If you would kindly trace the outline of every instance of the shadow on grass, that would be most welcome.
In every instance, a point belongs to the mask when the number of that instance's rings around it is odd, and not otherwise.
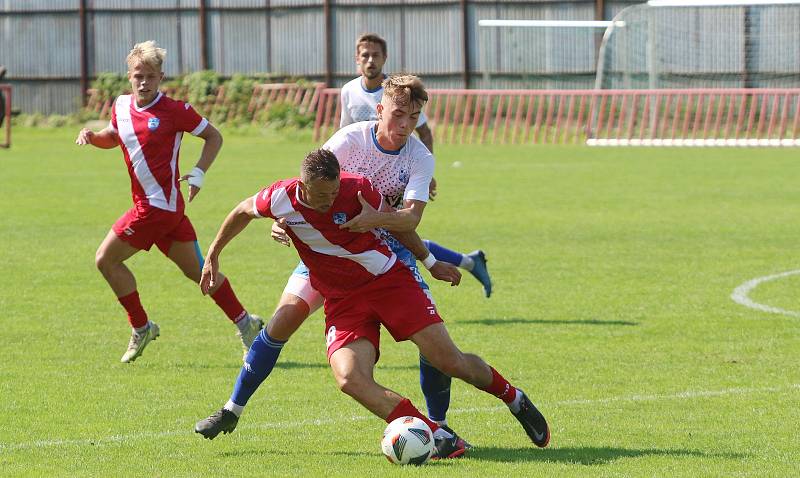
[[[573,325],[611,326],[636,326],[640,324],[637,322],[614,320],[565,320],[511,318],[505,319],[482,319],[460,320],[456,324],[474,324],[494,326],[518,324],[550,324]]]
[[[329,369],[329,364],[325,362],[315,362],[311,363],[307,362],[283,361],[279,361],[276,363],[275,368],[282,369]],[[386,370],[414,370],[419,368],[418,364],[400,365],[393,365],[383,364],[379,362],[376,366],[377,369]]]
[[[276,364],[275,363],[275,368],[284,369],[325,369],[329,368],[328,363],[324,362],[314,362],[312,363],[306,362],[284,361],[278,360]]]
[[[638,449],[607,447],[574,447],[552,448],[541,450],[528,447],[520,448],[476,447],[467,455],[470,459],[479,461],[510,462],[523,462],[536,461],[588,465],[600,465],[607,464],[620,459],[653,456],[712,458],[742,459],[744,455],[733,453],[707,453],[699,450],[677,449]]]
[[[476,447],[465,456],[464,460],[475,461],[486,461],[507,463],[522,462],[551,462],[589,466],[609,464],[619,459],[655,456],[668,456],[673,457],[743,459],[745,455],[734,453],[707,453],[699,450],[677,449],[638,449],[607,447],[578,447],[550,448],[542,450],[528,447],[518,448]],[[220,456],[227,457],[258,456],[267,457],[271,455],[280,456],[344,456],[353,458],[368,457],[380,457],[378,453],[370,454],[361,452],[341,450],[295,450],[263,448],[254,447],[222,452]]]

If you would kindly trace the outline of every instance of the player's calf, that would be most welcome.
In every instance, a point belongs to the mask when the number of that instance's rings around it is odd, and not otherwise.
[[[450,376],[464,380],[477,388],[495,396],[503,401],[520,423],[531,441],[538,447],[546,447],[550,439],[550,429],[544,417],[523,392],[512,385],[497,371],[475,354],[461,353],[450,339],[442,323],[425,328],[410,338],[418,345],[421,352],[432,365]]]

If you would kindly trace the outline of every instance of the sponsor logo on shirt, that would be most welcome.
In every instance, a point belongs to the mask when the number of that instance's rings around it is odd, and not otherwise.
[[[333,214],[333,222],[338,225],[339,225],[343,224],[347,222],[347,218],[346,213],[342,212],[338,212]]]
[[[307,224],[307,222],[303,220],[297,221],[292,221],[288,220],[287,219],[286,224],[290,226]]]
[[[406,184],[407,184],[410,178],[410,174],[408,170],[401,170],[398,175],[398,179],[401,183]]]
[[[402,203],[402,201],[403,197],[401,193],[400,195],[396,195],[392,196],[388,195],[384,195],[385,200],[390,206],[394,208],[398,208]]]
[[[148,119],[148,129],[151,131],[155,131],[158,127],[160,123],[160,119],[156,117],[152,117]]]

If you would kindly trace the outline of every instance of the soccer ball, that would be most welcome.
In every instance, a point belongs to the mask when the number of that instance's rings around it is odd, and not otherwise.
[[[405,416],[396,419],[389,424],[384,431],[383,438],[381,442],[382,452],[390,462],[401,465],[411,464],[416,465],[421,465],[427,462],[434,453],[434,444],[433,435],[428,425],[421,419],[409,416]]]

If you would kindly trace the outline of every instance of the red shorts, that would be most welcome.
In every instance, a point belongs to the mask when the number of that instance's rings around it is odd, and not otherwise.
[[[188,218],[183,212],[177,213],[151,207],[145,210],[139,210],[135,206],[122,215],[111,228],[119,238],[137,249],[148,250],[155,244],[166,256],[173,242],[185,242],[196,241],[197,237],[192,225]]]
[[[379,355],[380,324],[384,326],[396,341],[403,341],[424,328],[442,322],[434,304],[427,294],[423,291],[406,266],[399,261],[389,271],[379,278],[356,290],[345,298],[325,300],[326,332],[327,353],[328,359],[338,349],[360,338],[366,338],[372,343]]]

